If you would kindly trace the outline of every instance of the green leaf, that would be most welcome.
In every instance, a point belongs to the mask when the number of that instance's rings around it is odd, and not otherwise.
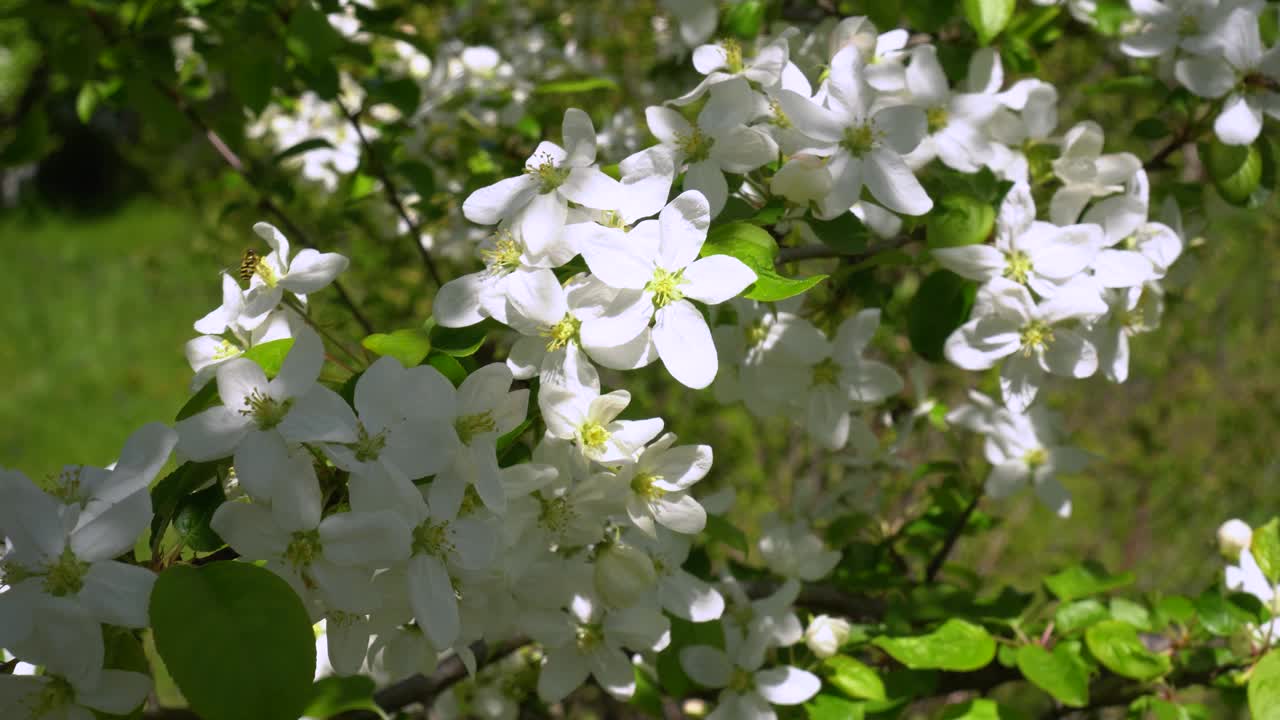
[[[292,54],[305,64],[314,68],[330,64],[332,55],[340,49],[344,40],[328,22],[325,16],[314,7],[310,0],[304,0],[295,6],[289,17],[288,33],[286,39],[286,46]]]
[[[1090,652],[1103,666],[1120,675],[1139,680],[1150,680],[1168,673],[1172,666],[1168,656],[1151,652],[1143,645],[1137,631],[1133,626],[1118,620],[1108,620],[1090,627],[1086,633],[1086,643]]]
[[[749,551],[749,545],[745,533],[720,515],[708,514],[705,530],[708,537],[713,540],[722,543],[740,551],[746,555]]]
[[[221,486],[216,483],[210,487],[183,498],[173,516],[172,524],[186,546],[197,552],[213,552],[224,546],[225,542],[209,525],[215,511],[226,500]]]
[[[1204,592],[1195,602],[1196,613],[1205,630],[1214,636],[1225,637],[1233,635],[1246,625],[1263,623],[1267,616],[1266,610],[1254,596],[1241,593],[1233,593],[1225,597],[1213,588]]]
[[[1185,597],[1176,595],[1161,598],[1156,607],[1156,614],[1162,626],[1174,623],[1187,624],[1196,616],[1196,608],[1192,601]]]
[[[881,636],[874,639],[873,643],[910,669],[937,669],[953,671],[968,671],[980,669],[990,663],[994,659],[996,652],[995,642],[984,628],[966,621],[952,618],[929,634],[922,636],[893,638]]]
[[[823,693],[816,696],[804,705],[808,720],[862,720],[865,714],[864,705],[860,703],[855,703],[835,695]]]
[[[939,717],[939,720],[1021,720],[1021,716],[1016,714],[1009,708],[999,705],[996,701],[985,699],[975,699],[964,703],[947,706]]]
[[[273,156],[272,161],[277,164],[289,158],[317,149],[331,149],[332,145],[328,140],[321,138],[311,138],[299,142],[289,147]]]
[[[768,232],[750,222],[734,222],[711,229],[701,251],[701,257],[722,254],[739,259],[757,274],[757,281],[744,292],[743,297],[764,302],[778,301],[804,293],[828,276],[817,275],[802,279],[793,279],[782,276],[774,268],[774,260],[778,254],[778,244]]]
[[[842,691],[851,698],[882,701],[887,699],[883,682],[873,669],[854,658],[842,655],[836,655],[825,660],[823,664],[825,669],[824,675],[827,683]]]
[[[151,534],[154,547],[158,547],[159,541],[172,518],[185,498],[210,481],[216,481],[219,466],[219,462],[186,462],[160,480],[151,490],[153,513],[151,524]]]
[[[149,612],[157,650],[193,710],[207,720],[293,720],[302,714],[311,699],[315,659],[315,641],[306,608],[287,582],[268,570],[243,562],[218,562],[201,567],[173,566],[159,576],[152,592]]]
[[[280,64],[280,47],[274,39],[250,38],[246,44],[237,43],[222,54],[222,64],[226,71],[228,84],[244,105],[256,115],[262,112],[270,102],[273,90],[278,80]]]
[[[1267,523],[1254,531],[1251,539],[1250,550],[1260,569],[1272,585],[1280,582],[1280,518],[1273,518]]]
[[[1026,645],[1018,648],[1016,659],[1018,668],[1028,680],[1065,705],[1073,707],[1086,707],[1089,701],[1089,681],[1087,667],[1079,654],[1078,646],[1074,651],[1070,643],[1061,643],[1051,652],[1038,645]]]
[[[967,193],[951,193],[941,197],[926,219],[926,242],[931,249],[961,246],[982,243],[991,235],[995,225],[996,211],[992,204]]]
[[[660,718],[664,717],[661,693],[657,685],[657,681],[645,670],[637,665],[634,669],[636,688],[632,697],[628,700],[627,704],[638,709],[649,717]]]
[[[1138,603],[1122,598],[1111,598],[1109,605],[1110,616],[1115,619],[1125,622],[1140,630],[1153,630],[1151,613],[1146,607]]]
[[[430,198],[435,192],[436,185],[433,171],[430,166],[418,161],[406,161],[397,166],[397,172],[407,179],[422,199]]]
[[[1108,619],[1110,615],[1106,607],[1099,601],[1091,598],[1073,602],[1060,604],[1056,611],[1054,620],[1057,631],[1062,634],[1070,634],[1084,629],[1098,622]]]
[[[741,297],[762,302],[775,302],[802,294],[826,279],[829,275],[821,274],[815,275],[800,279],[787,278],[771,270],[763,271],[757,270],[757,281]]]
[[[1136,137],[1148,140],[1157,140],[1169,135],[1171,131],[1167,124],[1162,119],[1155,117],[1148,117],[1140,120],[1135,124],[1132,130],[1132,134]]]
[[[602,90],[616,91],[621,89],[614,80],[604,77],[589,77],[585,78],[560,80],[538,85],[534,90],[534,94],[544,95],[557,95],[581,93]]]
[[[312,697],[303,715],[314,718],[329,718],[344,712],[362,710],[372,712],[385,719],[387,716],[372,698],[377,685],[371,677],[360,675],[352,676],[332,676],[323,678],[315,682],[312,689]]]
[[[963,0],[962,6],[966,20],[975,31],[981,44],[985,45],[990,43],[1005,27],[1013,17],[1015,6],[1015,0]]]
[[[1089,561],[1066,568],[1060,572],[1046,578],[1044,582],[1047,588],[1059,599],[1066,602],[1097,594],[1108,592],[1132,584],[1135,578],[1131,571],[1112,575],[1096,562]]]
[[[446,328],[437,324],[431,327],[429,333],[429,340],[431,349],[454,357],[468,357],[476,353],[483,344],[490,326],[489,322],[483,322],[460,328]]]
[[[1201,156],[1206,158],[1206,166],[1214,186],[1227,202],[1237,205],[1245,205],[1261,184],[1263,167],[1263,158],[1257,144],[1246,146],[1227,145],[1216,140],[1200,145]]]
[[[1247,687],[1248,703],[1253,720],[1280,720],[1280,650],[1271,650],[1253,669]]]
[[[967,321],[976,295],[977,284],[947,270],[937,270],[926,277],[920,285],[908,306],[907,313],[908,336],[914,351],[929,362],[943,362],[945,342],[952,333]]]
[[[751,40],[759,34],[765,18],[766,4],[760,0],[738,0],[725,11],[723,22],[723,26],[728,33],[742,39]]]
[[[846,212],[830,220],[810,219],[806,222],[823,244],[846,253],[856,253],[864,250],[867,246],[870,235],[869,231],[859,219],[851,213]]]
[[[427,358],[427,363],[443,374],[455,387],[460,385],[465,379],[467,375],[466,371],[455,357],[439,352],[432,352]]]
[[[418,366],[430,352],[432,347],[429,334],[426,330],[411,328],[398,330],[388,334],[376,333],[368,336],[362,340],[362,346],[378,355],[393,357],[406,367]]]

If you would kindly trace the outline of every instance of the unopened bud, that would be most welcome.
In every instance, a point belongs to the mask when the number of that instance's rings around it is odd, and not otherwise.
[[[1218,530],[1217,535],[1220,551],[1230,562],[1237,562],[1242,550],[1249,548],[1251,543],[1252,531],[1249,525],[1238,519],[1231,519],[1221,525]]]
[[[842,619],[830,617],[824,614],[813,618],[805,632],[804,639],[807,646],[817,657],[825,659],[836,654],[841,646],[849,637],[851,630],[850,623]]]
[[[631,546],[620,543],[612,543],[597,554],[594,572],[594,583],[596,590],[608,605],[618,608],[624,608],[632,605],[646,592],[655,585],[657,578],[653,562],[646,553]]]

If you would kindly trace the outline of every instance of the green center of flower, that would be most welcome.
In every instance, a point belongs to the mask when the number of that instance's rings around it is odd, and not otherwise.
[[[740,693],[745,693],[754,689],[755,685],[754,676],[749,672],[741,668],[734,668],[728,687],[731,690]]]
[[[788,129],[794,126],[783,109],[779,101],[775,98],[770,98],[769,102],[770,114],[770,122],[777,127],[781,129]]]
[[[0,584],[4,584],[12,586],[31,578],[40,576],[40,573],[31,570],[11,560],[0,561]]]
[[[840,368],[832,358],[826,358],[812,367],[812,383],[814,386],[827,385],[836,385],[840,372]]]
[[[412,553],[416,555],[423,554],[439,557],[443,557],[455,550],[455,546],[450,542],[447,531],[448,525],[444,522],[434,524],[429,521],[425,521],[412,530]]]
[[[1189,14],[1181,17],[1178,24],[1177,31],[1178,35],[1184,37],[1196,36],[1200,34],[1200,27],[1199,18]]]
[[[455,423],[455,429],[460,440],[465,444],[469,445],[472,439],[478,434],[496,431],[497,427],[490,411],[486,411],[482,413],[458,417]]]
[[[936,106],[927,109],[926,115],[928,134],[936,133],[945,128],[949,120],[949,114],[947,108],[942,106]]]
[[[660,309],[684,297],[683,293],[679,291],[679,286],[685,282],[683,278],[683,268],[673,273],[661,268],[656,268],[652,279],[646,284],[645,289],[653,293],[653,304],[656,309]]]
[[[726,39],[721,42],[721,46],[726,55],[726,66],[731,73],[740,73],[744,68],[743,54],[741,45],[736,39]]]
[[[387,444],[386,429],[370,436],[363,423],[358,423],[358,439],[353,447],[357,460],[364,462],[369,462],[377,459]]]
[[[1027,452],[1023,459],[1029,469],[1034,470],[1042,466],[1047,462],[1048,458],[1047,452],[1042,448],[1037,448]]]
[[[224,338],[219,343],[213,354],[213,360],[218,361],[228,359],[240,355],[243,351],[239,347]]]
[[[550,158],[546,158],[540,163],[534,166],[526,166],[525,172],[535,176],[539,182],[539,193],[545,194],[553,191],[560,187],[567,179],[571,169],[558,167]]]
[[[273,288],[277,286],[279,278],[274,268],[267,262],[265,257],[259,256],[255,253],[256,263],[253,263],[252,272],[258,276],[268,287]]]
[[[1024,327],[1021,332],[1021,340],[1025,355],[1029,356],[1033,351],[1045,348],[1053,341],[1054,337],[1052,327],[1042,321],[1036,320]]]
[[[254,389],[244,400],[245,407],[239,411],[241,415],[252,417],[260,430],[269,430],[279,425],[287,415],[293,403],[293,398],[288,398],[281,402],[258,389]]]
[[[869,122],[861,125],[846,127],[840,144],[852,157],[859,158],[865,155],[873,149],[877,139],[877,134]]]
[[[611,433],[600,423],[594,420],[586,420],[579,427],[578,433],[581,444],[591,450],[599,452],[603,450],[607,441],[611,438]]]
[[[59,597],[76,594],[83,588],[84,578],[91,564],[79,560],[69,546],[65,546],[56,563],[48,567],[44,580],[44,588],[47,593],[55,597]]]
[[[80,504],[83,508],[85,500],[81,493],[81,484],[82,466],[73,466],[75,467],[64,468],[58,475],[54,477],[48,490],[49,494],[67,504]]]
[[[540,504],[539,525],[556,535],[565,531],[569,525],[577,516],[577,512],[565,497],[559,496],[547,499],[538,494],[537,498]]]
[[[562,349],[572,342],[577,341],[581,323],[581,321],[568,312],[557,324],[543,330],[540,334],[547,338],[546,351],[551,352]]]
[[[638,472],[632,479],[630,483],[630,487],[633,493],[643,498],[651,500],[659,498],[666,494],[666,491],[659,487],[655,486],[654,482],[662,480],[662,476],[646,472]]]
[[[768,334],[768,329],[761,320],[757,320],[744,330],[746,344],[750,348],[756,347],[763,343]]]
[[[613,210],[605,210],[602,214],[599,224],[609,228],[626,230],[625,220],[620,212]]]
[[[284,560],[296,570],[301,570],[309,566],[320,554],[322,550],[321,540],[318,530],[310,530],[308,531],[296,531],[292,534],[291,539],[284,552]]]
[[[1004,277],[1020,284],[1026,284],[1028,275],[1033,268],[1031,259],[1026,253],[1015,250],[1009,254],[1006,260],[1006,266],[1003,273]]]
[[[580,653],[585,654],[589,654],[599,647],[604,638],[602,625],[597,624],[583,624],[577,626],[575,634],[576,645]]]
[[[715,143],[715,139],[705,133],[698,127],[694,127],[691,133],[677,135],[677,144],[689,163],[694,163],[704,161],[709,157],[711,150]]]
[[[496,232],[494,236],[494,245],[492,249],[482,250],[480,254],[490,273],[504,275],[517,269],[520,265],[522,250],[510,230],[503,229]]]
[[[51,715],[65,707],[75,703],[75,690],[67,680],[59,676],[49,676],[49,680],[39,692],[29,699],[31,713],[29,717],[35,720]]]

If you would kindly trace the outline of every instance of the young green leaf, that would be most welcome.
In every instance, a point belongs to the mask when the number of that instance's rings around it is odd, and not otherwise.
[[[387,334],[377,333],[367,336],[361,343],[363,347],[381,356],[391,356],[398,360],[406,367],[413,367],[419,364],[429,353],[432,347],[429,334],[426,330],[415,328],[397,330]]]
[[[1015,0],[963,0],[962,6],[966,20],[975,31],[981,44],[985,45],[990,43],[1005,27],[1013,17],[1015,6]]]
[[[1092,626],[1086,633],[1086,643],[1090,652],[1103,666],[1120,675],[1139,680],[1150,680],[1168,673],[1172,666],[1168,656],[1151,652],[1143,645],[1136,629],[1127,623],[1117,620],[1109,620]]]
[[[150,600],[150,616],[158,653],[194,711],[207,720],[293,720],[300,716],[313,696],[312,685],[315,663],[315,643],[310,620],[302,602],[286,581],[270,571],[248,563],[222,562],[199,567],[174,566],[159,575]]]
[[[1089,701],[1089,683],[1087,666],[1079,653],[1078,640],[1071,643],[1061,643],[1051,652],[1038,645],[1026,645],[1018,648],[1016,659],[1018,668],[1027,679],[1063,704],[1072,707],[1086,707]]]
[[[910,669],[937,669],[953,671],[968,671],[980,669],[992,661],[996,653],[995,641],[983,627],[963,620],[953,618],[948,620],[930,634],[921,636],[892,638],[881,636],[874,639],[873,643]]]

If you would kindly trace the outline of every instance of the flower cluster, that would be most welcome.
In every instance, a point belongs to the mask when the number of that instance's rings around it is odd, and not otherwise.
[[[1170,2],[1155,0],[1131,0],[1130,6],[1137,19],[1132,32],[1120,43],[1120,49],[1131,58],[1152,58],[1166,80],[1176,82],[1199,97],[1217,100],[1217,112],[1213,125],[1217,139],[1228,145],[1249,145],[1257,139],[1262,129],[1264,114],[1280,120],[1280,45],[1267,49],[1263,44],[1259,25],[1266,4],[1238,0]]]

